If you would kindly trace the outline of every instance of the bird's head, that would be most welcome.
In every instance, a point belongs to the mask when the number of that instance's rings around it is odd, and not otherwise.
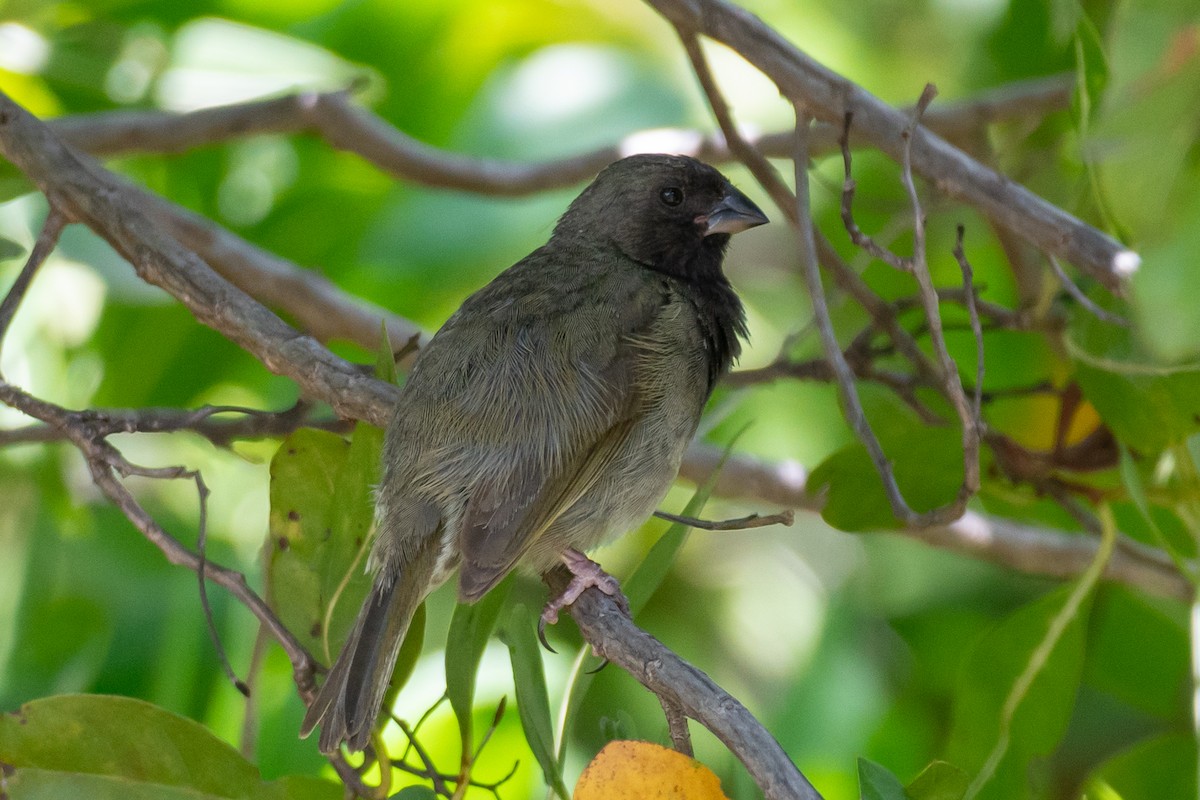
[[[555,228],[555,240],[597,239],[615,245],[624,255],[652,269],[686,279],[706,278],[711,270],[719,270],[723,253],[731,235],[769,221],[760,209],[713,167],[686,156],[654,154],[630,156],[607,166],[570,206]]]

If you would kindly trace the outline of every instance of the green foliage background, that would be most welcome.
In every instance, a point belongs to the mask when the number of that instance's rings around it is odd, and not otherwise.
[[[1200,250],[1200,23],[1191,0],[886,0],[867,2],[757,0],[745,4],[819,60],[893,103],[911,103],[930,80],[947,100],[1024,78],[1076,71],[1088,92],[1074,110],[991,130],[995,164],[1045,197],[1122,237],[1146,258],[1123,312],[1137,322],[1132,333],[1104,325],[1068,303],[1066,331],[988,334],[987,389],[1073,380],[1129,451],[1127,470],[1082,478],[1123,496],[1135,484],[1148,502],[1115,504],[1122,531],[1157,545],[1147,514],[1184,556],[1194,554],[1200,494],[1195,468],[1200,342],[1196,257]],[[650,9],[629,0],[360,0],[87,1],[10,0],[0,6],[0,87],[41,117],[132,107],[185,110],[299,89],[332,89],[360,80],[362,101],[410,135],[452,151],[523,161],[572,154],[651,127],[712,128],[674,35]],[[887,535],[835,533],[810,516],[791,529],[693,535],[638,621],[750,705],[828,799],[857,797],[860,768],[875,781],[879,763],[907,784],[937,757],[973,774],[996,743],[1000,705],[1065,597],[1054,585]],[[295,740],[302,709],[282,653],[269,648],[256,692],[254,723],[244,730],[244,701],[222,677],[203,626],[193,575],[170,565],[96,494],[74,449],[56,444],[0,450],[0,710],[69,693],[127,695],[200,723],[222,741],[247,747],[262,782],[215,739],[201,749],[232,772],[213,792],[337,796],[332,787],[297,776],[331,776],[314,743]],[[541,242],[574,189],[521,199],[489,199],[401,184],[310,137],[262,136],[176,155],[123,157],[113,165],[126,175],[355,292],[434,330],[468,293]],[[1013,745],[983,797],[1070,797],[1086,784],[1101,798],[1195,797],[1196,745],[1190,733],[1187,608],[1125,587],[1101,586],[1073,622],[1013,723]],[[284,409],[296,390],[145,284],[95,236],[73,227],[35,284],[0,355],[5,378],[65,406],[191,406],[211,402]],[[719,396],[707,437],[721,445],[749,422],[737,451],[816,466],[830,490],[829,519],[849,531],[887,526],[878,493],[825,384],[783,382]],[[269,464],[279,442],[242,442],[223,452],[190,435],[125,437],[118,442],[132,461],[200,467],[212,491],[208,556],[262,580],[269,507]],[[781,223],[736,242],[729,274],[749,306],[754,344],[742,366],[765,365],[809,314],[788,233]],[[666,737],[657,701],[612,667],[595,677],[568,739],[567,783],[611,735]],[[867,406],[902,476],[937,500],[957,484],[955,436],[930,435],[892,398],[867,386]],[[975,214],[942,201],[931,206],[931,262],[940,282],[958,281],[948,248],[960,219],[986,300],[1015,306],[1019,294],[1001,248]],[[904,203],[894,164],[866,151],[856,157],[859,223],[867,230],[893,229],[903,249]],[[788,126],[791,109],[739,58],[714,47],[713,65],[743,119],[768,131]],[[414,720],[444,689],[441,657],[454,599],[443,590],[429,602],[426,647],[398,708]],[[514,713],[507,714],[487,750],[478,777],[495,780],[520,763],[504,797],[541,793],[544,781]],[[814,202],[819,224],[887,297],[912,292],[906,280],[854,253],[837,222],[840,161],[818,162]],[[1053,399],[1037,395],[991,403],[988,424],[1030,447],[1049,447],[1056,419]],[[977,507],[1031,522],[1074,528],[1059,508],[991,471]],[[0,235],[27,247],[46,209],[8,165],[2,166]],[[130,482],[168,531],[194,542],[197,500],[190,486]],[[513,683],[504,644],[491,641],[475,696],[476,730],[484,730]],[[92,737],[45,756],[45,770],[62,769],[100,741],[125,737],[133,760],[142,707],[123,704]],[[249,663],[257,629],[247,613],[214,588],[215,623],[238,669]],[[718,770],[731,797],[754,797],[751,781],[716,742],[700,735],[697,756]],[[666,526],[654,523],[599,555],[617,576],[627,575]],[[457,763],[458,730],[449,708],[430,720],[421,738],[447,767]],[[569,658],[548,656],[544,667],[554,709],[568,682]],[[84,719],[90,700],[68,698],[40,718]],[[539,606],[541,587],[518,581],[509,602]],[[848,335],[864,323],[861,313],[842,303],[837,324]],[[970,337],[954,335],[955,357],[973,375]],[[20,251],[0,262],[0,287],[18,273]],[[568,622],[554,634],[565,653],[578,641]],[[748,509],[710,503],[708,515],[734,516]],[[339,343],[338,352],[367,363],[373,355]],[[144,778],[174,786],[174,766]],[[19,415],[0,407],[0,426],[22,425]],[[665,505],[677,511],[691,491],[677,490]],[[727,172],[755,194],[751,178],[732,166]],[[792,350],[816,353],[811,335]],[[154,717],[167,731],[184,721]]]

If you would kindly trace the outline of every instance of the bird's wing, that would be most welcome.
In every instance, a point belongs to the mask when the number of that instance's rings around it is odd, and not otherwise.
[[[639,419],[639,400],[634,375],[639,357],[639,335],[653,326],[663,300],[653,293],[625,298],[620,305],[585,302],[572,311],[529,324],[518,315],[513,324],[493,326],[486,344],[454,349],[478,353],[468,382],[474,386],[458,427],[467,443],[458,456],[471,459],[471,467],[454,471],[471,476],[460,533],[461,563],[459,594],[465,600],[476,600],[503,578],[536,540],[604,475]],[[486,432],[478,436],[470,434],[471,429]]]

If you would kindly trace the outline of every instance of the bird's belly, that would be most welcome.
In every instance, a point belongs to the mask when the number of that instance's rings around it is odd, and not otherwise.
[[[651,515],[675,479],[684,450],[695,430],[698,414],[651,414],[632,431],[627,443],[615,457],[612,465],[583,496],[560,516],[532,545],[522,560],[522,567],[540,574],[558,563],[560,554],[567,548],[586,551],[618,537],[640,524]]]

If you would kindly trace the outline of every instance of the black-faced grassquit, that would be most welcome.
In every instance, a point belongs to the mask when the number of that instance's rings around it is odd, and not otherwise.
[[[714,384],[737,357],[746,331],[742,306],[721,269],[730,235],[767,222],[765,215],[717,170],[692,158],[666,155],[637,155],[617,161],[603,170],[562,215],[549,241],[468,298],[420,353],[408,377],[386,433],[376,511],[376,535],[369,563],[375,581],[348,639],[302,723],[302,736],[321,724],[320,750],[363,749],[369,738],[411,617],[425,596],[458,568],[458,597],[467,603],[480,599],[518,564],[540,574],[562,561],[578,573],[566,601],[604,574],[584,569],[581,553],[634,527],[651,514],[671,484]],[[565,603],[550,604],[551,617]]]

